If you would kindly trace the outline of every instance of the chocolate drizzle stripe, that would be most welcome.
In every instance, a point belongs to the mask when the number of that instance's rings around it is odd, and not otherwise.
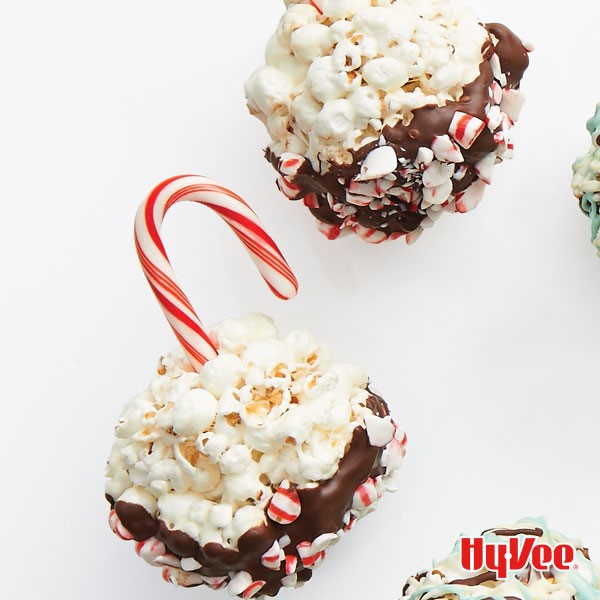
[[[475,586],[480,585],[487,582],[493,582],[497,581],[496,575],[491,572],[486,572],[470,578],[451,581],[449,585],[458,585]]]
[[[507,529],[492,529],[484,531],[482,534],[483,536],[487,533],[494,533],[495,535],[509,537],[521,535],[533,536],[538,537],[542,537],[544,533],[541,528],[524,528],[515,530]]]

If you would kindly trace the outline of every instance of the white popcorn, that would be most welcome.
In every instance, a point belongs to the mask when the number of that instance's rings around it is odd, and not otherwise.
[[[314,129],[316,134],[323,138],[335,141],[345,140],[354,128],[354,117],[352,104],[348,100],[342,99],[326,101],[323,107],[315,122]]]
[[[211,459],[212,463],[217,462],[222,453],[227,449],[228,442],[227,436],[210,432],[202,434],[199,438],[198,449],[201,452]]]
[[[231,354],[224,353],[219,355],[204,366],[200,375],[200,382],[208,392],[217,398],[223,394],[227,388],[234,387],[239,383],[243,370],[243,364],[239,357]]]
[[[357,69],[361,66],[362,60],[362,54],[359,47],[350,40],[344,39],[336,44],[333,54],[333,66],[339,71],[352,71]]]
[[[363,75],[368,84],[372,87],[387,92],[391,91],[406,84],[408,80],[408,70],[402,62],[394,58],[385,57],[372,60],[365,65],[363,69]]]
[[[213,328],[209,333],[211,339],[215,345],[226,352],[237,353],[249,343],[250,339],[250,333],[247,327],[240,320],[234,319],[227,319],[220,324],[217,328]]]
[[[330,52],[334,44],[333,35],[328,27],[322,24],[312,23],[304,26],[294,31],[291,37],[291,48],[296,58],[301,61],[309,63],[313,60],[315,56],[324,56]]]
[[[233,517],[233,513],[231,505],[223,504],[218,505],[213,505],[210,510],[209,521],[212,526],[219,528],[223,528],[230,524]]]
[[[252,90],[254,106],[263,113],[270,114],[282,106],[289,106],[290,100],[290,95],[293,89],[293,84],[288,74],[281,70],[268,66],[264,66],[255,73],[248,85]]]
[[[365,119],[380,119],[382,115],[382,103],[380,98],[376,91],[369,87],[363,86],[353,91],[349,97],[349,101],[353,107],[356,115]]]
[[[221,457],[219,462],[221,471],[224,475],[231,474],[235,474],[243,472],[247,469],[250,464],[251,460],[250,450],[244,445],[236,445],[225,452]]]
[[[115,500],[141,505],[154,517],[159,518],[171,529],[186,533],[203,544],[214,543],[233,549],[242,534],[266,522],[266,508],[281,483],[287,480],[301,489],[331,478],[336,472],[357,427],[364,427],[377,444],[392,424],[388,419],[379,428],[366,420],[374,415],[366,408],[368,377],[364,371],[350,365],[334,363],[328,350],[308,331],[294,331],[281,340],[272,319],[254,313],[238,320],[228,319],[210,330],[210,337],[220,349],[219,355],[205,364],[200,373],[190,372],[188,363],[176,352],[162,359],[160,373],[145,392],[128,402],[119,421],[117,436],[107,467],[107,492]],[[197,570],[196,563],[191,560],[181,564],[183,571]],[[390,450],[386,455],[389,464],[397,464]]]
[[[350,160],[349,150],[357,149],[372,137],[364,134],[368,130],[376,140],[386,126],[395,126],[403,114],[409,120],[415,109],[431,104],[441,105],[459,99],[465,86],[478,76],[485,42],[489,37],[487,30],[469,10],[454,0],[440,0],[430,3],[419,0],[320,0],[317,4],[322,14],[308,0],[286,1],[287,10],[266,50],[266,66],[260,68],[248,79],[245,88],[250,110],[266,123],[273,140],[271,148],[278,155],[287,151],[298,151],[307,156],[316,172],[324,174],[330,162],[346,162]]]
[[[343,71],[337,70],[331,56],[316,58],[309,67],[306,79],[306,88],[313,96],[318,101],[324,103],[328,101],[342,98],[346,96],[351,87],[347,74]]]
[[[179,398],[172,411],[172,416],[173,428],[177,434],[185,436],[191,436],[195,432],[202,431],[211,425],[216,417],[217,405],[217,401],[212,394],[202,389],[197,388],[188,391]]]
[[[322,9],[325,16],[333,18],[343,18],[352,16],[362,9],[371,6],[371,0],[322,0]]]

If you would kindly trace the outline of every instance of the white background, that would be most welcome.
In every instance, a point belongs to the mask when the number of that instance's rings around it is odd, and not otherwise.
[[[164,227],[165,242],[183,285],[207,324],[256,309],[276,316],[283,331],[301,327],[314,331],[341,359],[365,367],[410,438],[398,494],[384,498],[379,509],[333,550],[310,586],[281,598],[397,599],[405,577],[447,553],[459,532],[475,532],[528,515],[546,515],[553,527],[580,538],[600,557],[598,399],[600,263],[589,241],[589,226],[570,193],[570,164],[590,145],[585,123],[600,96],[598,57],[600,5],[596,0],[529,2],[523,0],[471,1],[482,20],[503,22],[537,45],[523,87],[529,99],[516,132],[517,158],[497,168],[495,183],[478,209],[469,215],[447,215],[412,248],[401,241],[373,248],[352,237],[333,243],[320,236],[303,206],[285,201],[274,187],[274,173],[261,155],[268,138],[261,124],[246,114],[242,82],[262,60],[263,47],[283,10],[282,1],[130,0],[96,2],[35,0],[5,3],[0,30],[0,165],[2,213],[2,381],[0,593],[18,599],[225,598],[227,593],[172,588],[108,530],[102,471],[112,442],[112,429],[123,402],[147,385],[159,355],[174,346],[174,339],[142,275],[132,245],[132,220],[137,206],[154,185],[169,175],[200,172],[222,181],[249,200],[283,250],[302,284],[298,298],[286,304],[271,296],[236,239],[214,215],[195,205],[173,209]]]

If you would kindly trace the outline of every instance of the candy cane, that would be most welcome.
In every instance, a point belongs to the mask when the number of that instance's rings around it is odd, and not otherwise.
[[[309,2],[318,12],[318,13],[322,15],[323,13],[322,6],[321,8],[322,0],[309,0]]]
[[[191,201],[203,204],[214,210],[233,230],[244,245],[270,289],[278,298],[289,299],[296,294],[298,285],[296,279],[275,243],[264,229],[257,216],[244,200],[228,189],[208,178],[194,175],[172,177],[158,185],[138,209],[135,220],[135,244],[143,271],[167,319],[195,370],[199,371],[208,360],[216,357],[218,352],[201,323],[187,297],[179,287],[160,236],[160,228],[166,213],[176,202]]]

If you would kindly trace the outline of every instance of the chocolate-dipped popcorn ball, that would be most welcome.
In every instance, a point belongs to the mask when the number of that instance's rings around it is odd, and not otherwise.
[[[443,559],[435,562],[430,570],[421,572],[408,579],[402,593],[402,600],[471,600],[488,599],[521,600],[597,600],[600,596],[600,570],[590,561],[588,551],[579,540],[571,539],[555,531],[551,531],[544,520],[528,518],[509,526],[484,531],[479,538],[460,538],[449,555]]]
[[[295,331],[282,338],[270,317],[257,314],[227,320],[205,332],[175,279],[158,233],[163,214],[177,200],[194,200],[212,207],[230,224],[246,246],[273,292],[285,299],[295,295],[296,281],[279,251],[247,205],[227,189],[204,178],[186,176],[166,182],[151,195],[136,216],[136,246],[146,275],[182,346],[160,360],[158,372],[148,388],[127,403],[116,428],[116,439],[108,462],[106,494],[111,505],[110,522],[113,531],[125,540],[135,540],[137,553],[149,563],[162,568],[164,580],[185,587],[204,585],[216,589],[228,586],[230,594],[246,598],[276,595],[282,587],[298,587],[309,580],[329,549],[363,517],[373,510],[383,492],[395,490],[394,475],[404,458],[406,438],[391,418],[385,401],[369,389],[369,377],[357,367],[335,362],[326,347],[305,331]]]
[[[514,155],[510,134],[524,102],[519,85],[529,62],[528,53],[531,49],[502,24],[483,24],[458,0],[285,0],[287,9],[266,49],[266,63],[248,79],[245,89],[250,111],[264,122],[272,138],[265,155],[279,173],[278,187],[291,200],[302,200],[317,219],[320,231],[332,240],[348,230],[371,243],[404,237],[410,244],[444,212],[466,212],[476,207],[491,180],[494,165]]]
[[[592,229],[592,242],[597,249],[600,257],[600,104],[597,104],[595,115],[587,121],[587,127],[592,139],[592,145],[587,154],[577,159],[573,166],[573,174],[572,185],[574,193],[580,203],[581,210],[591,219]]]

